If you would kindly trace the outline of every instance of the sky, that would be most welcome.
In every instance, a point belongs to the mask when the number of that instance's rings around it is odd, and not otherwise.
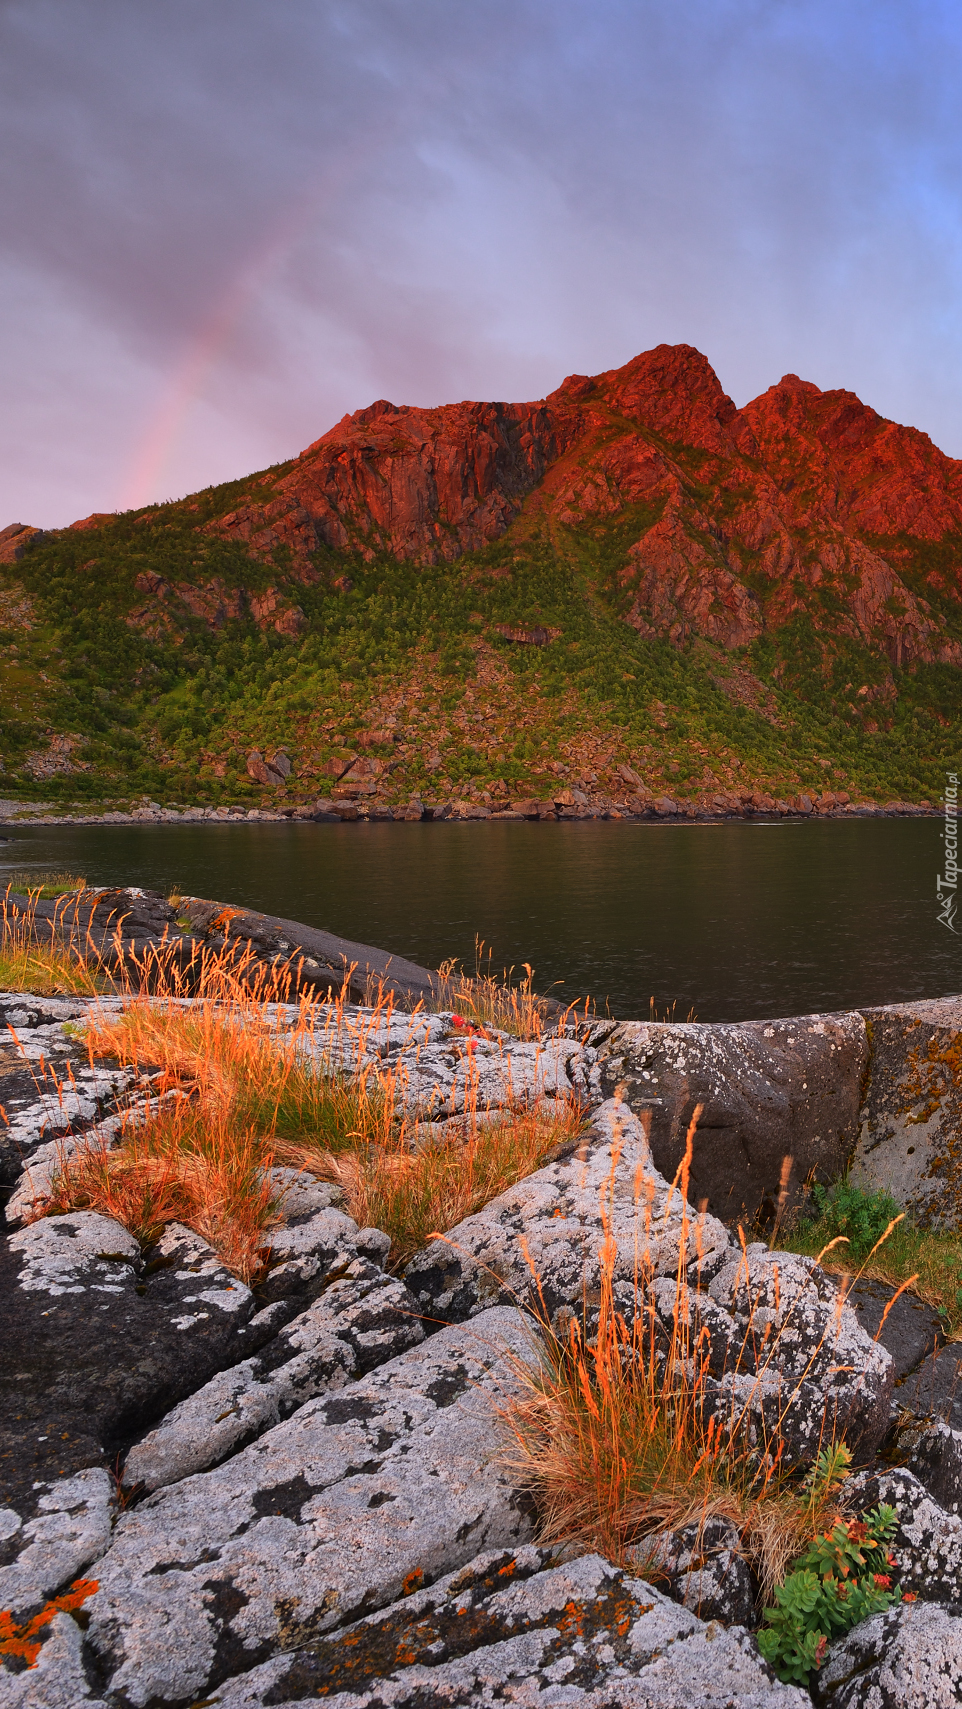
[[[411,404],[542,397],[571,372],[599,373],[662,341],[697,345],[739,406],[787,373],[856,392],[882,414],[924,429],[948,454],[962,458],[962,7],[950,0],[218,0],[0,0],[0,521],[59,527],[80,516],[172,498],[293,456],[345,414],[380,397]]]

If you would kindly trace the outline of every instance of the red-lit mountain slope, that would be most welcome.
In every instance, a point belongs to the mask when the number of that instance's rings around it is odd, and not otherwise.
[[[546,522],[556,538],[637,512],[637,529],[626,542],[615,591],[626,619],[642,634],[663,634],[679,644],[699,634],[729,649],[745,644],[804,609],[834,631],[885,649],[893,664],[962,663],[962,463],[944,455],[923,432],[887,421],[846,390],[825,392],[791,375],[738,411],[705,358],[690,346],[661,346],[606,374],[570,377],[543,401],[528,404],[464,403],[431,409],[396,407],[383,400],[344,419],[301,454],[265,502],[245,505],[208,526],[265,557],[283,543],[304,563],[319,545],[428,562],[451,561],[499,537],[517,518],[520,530]]]

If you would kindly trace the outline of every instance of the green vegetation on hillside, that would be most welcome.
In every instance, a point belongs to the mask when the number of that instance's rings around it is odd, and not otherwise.
[[[801,614],[734,654],[700,640],[679,649],[662,639],[643,639],[625,622],[616,577],[628,545],[655,517],[625,512],[610,522],[573,532],[523,516],[496,545],[442,567],[319,551],[307,582],[285,546],[260,562],[243,547],[202,529],[238,503],[268,496],[278,470],[82,530],[66,530],[28,550],[0,581],[0,734],[5,794],[52,800],[260,801],[277,795],[246,776],[246,753],[285,746],[295,766],[282,797],[295,802],[329,792],[332,755],[360,751],[390,767],[378,788],[390,799],[419,791],[431,799],[487,791],[542,797],[559,782],[612,790],[615,765],[628,762],[652,789],[690,796],[717,789],[759,789],[781,798],[826,787],[877,800],[936,798],[961,749],[962,672],[945,665],[901,671],[882,653],[840,637],[830,611]],[[258,626],[245,601],[271,590],[305,616],[295,636]],[[499,635],[498,625],[539,625],[560,633],[545,646],[518,644]],[[192,614],[177,588],[207,590],[207,616]]]

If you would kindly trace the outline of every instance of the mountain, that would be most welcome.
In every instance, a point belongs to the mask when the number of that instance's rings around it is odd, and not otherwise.
[[[560,780],[600,797],[624,791],[624,767],[647,788],[698,797],[724,788],[786,796],[826,784],[872,799],[937,797],[962,735],[962,463],[943,455],[922,432],[886,420],[847,391],[823,391],[791,374],[739,411],[697,349],[663,345],[597,377],[575,375],[532,404],[465,403],[423,410],[380,401],[345,418],[291,462],[174,503],[116,516],[95,515],[54,533],[15,525],[0,534],[0,735],[7,774],[3,790],[84,799],[150,794],[181,799],[297,800],[324,791],[352,759],[373,796],[558,793]],[[293,763],[285,778],[247,756],[281,748]]]

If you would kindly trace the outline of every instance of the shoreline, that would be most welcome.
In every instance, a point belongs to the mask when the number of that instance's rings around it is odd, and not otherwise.
[[[661,797],[643,805],[615,804],[527,802],[506,808],[463,800],[428,803],[416,798],[407,803],[367,803],[356,799],[326,800],[275,809],[240,806],[169,808],[153,803],[133,809],[60,814],[29,811],[29,803],[0,803],[0,828],[162,824],[355,823],[430,822],[569,822],[682,823],[720,824],[736,821],[778,822],[864,818],[941,818],[944,810],[939,804],[892,801],[882,804],[803,796],[799,804],[782,802],[762,805],[747,797],[710,808],[694,802]]]

